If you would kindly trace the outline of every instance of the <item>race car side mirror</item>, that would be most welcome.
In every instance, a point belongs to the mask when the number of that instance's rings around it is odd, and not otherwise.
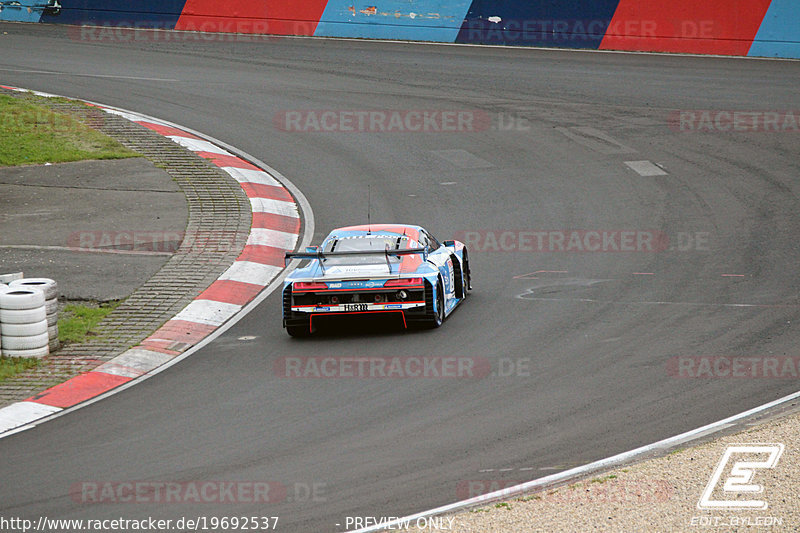
[[[455,241],[453,240],[447,240],[443,241],[444,246],[452,248],[456,247],[455,246]]]

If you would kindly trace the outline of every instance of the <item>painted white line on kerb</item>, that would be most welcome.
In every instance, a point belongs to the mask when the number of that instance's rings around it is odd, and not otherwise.
[[[242,306],[234,304],[212,300],[196,299],[191,302],[181,311],[173,317],[173,320],[182,320],[215,327],[220,325],[236,314],[240,310]]]
[[[96,105],[104,111],[111,114],[124,118],[132,122],[136,122],[144,120],[150,123],[162,126],[168,126],[169,124],[155,118],[140,114],[106,106],[92,102],[89,103]],[[180,130],[177,126],[173,126]]]
[[[249,169],[244,169],[233,167],[221,167],[223,171],[227,172],[230,175],[239,183],[255,183],[276,186],[280,186],[281,184],[266,172]]]
[[[229,269],[218,278],[220,280],[229,280],[247,283],[253,283],[253,279],[271,279],[279,273],[283,268],[277,266],[247,261],[237,260]]]
[[[200,140],[176,135],[166,137],[193,152],[204,152],[222,155],[231,155],[230,153],[214,144],[204,140]]]
[[[250,235],[247,241],[247,245],[262,245],[291,250],[295,248],[297,237],[295,234],[264,228],[252,228]]]
[[[251,209],[252,213],[265,213],[274,214],[291,218],[299,218],[296,203],[279,200],[264,198],[250,197]]]
[[[381,525],[355,530],[351,533],[365,533],[385,530],[420,518],[443,514],[461,510],[474,506],[498,500],[512,498],[520,495],[538,492],[550,486],[565,482],[570,479],[584,477],[598,471],[606,470],[643,457],[650,453],[669,449],[676,446],[720,431],[732,426],[738,421],[799,398],[800,391],[727,418],[663,440],[584,465],[518,485],[478,496],[398,519]]]
[[[110,361],[104,363],[94,370],[125,377],[136,378],[169,361],[173,356],[161,352],[157,352],[141,348],[133,348],[114,358]]]
[[[0,433],[10,431],[31,421],[37,419],[60,412],[62,408],[26,401],[21,401],[2,408],[2,417],[0,417]]]
[[[642,176],[656,176],[667,175],[668,173],[655,164],[647,160],[640,161],[626,161],[624,164]]]

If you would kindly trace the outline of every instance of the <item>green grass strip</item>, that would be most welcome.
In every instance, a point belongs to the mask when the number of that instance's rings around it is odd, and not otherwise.
[[[97,324],[115,309],[120,302],[111,302],[113,303],[103,304],[97,307],[72,304],[66,306],[63,311],[58,321],[59,336],[59,340],[64,343],[80,343],[86,340],[88,337],[96,335],[93,331]]]
[[[0,382],[28,369],[33,368],[39,365],[40,359],[30,358],[12,357],[0,356]]]
[[[119,159],[139,156],[110,137],[88,126],[70,114],[56,112],[43,105],[37,105],[37,97],[27,96],[17,98],[0,94],[0,166],[12,166],[30,164],[56,163],[94,159]],[[97,109],[98,117],[102,118],[103,112]]]

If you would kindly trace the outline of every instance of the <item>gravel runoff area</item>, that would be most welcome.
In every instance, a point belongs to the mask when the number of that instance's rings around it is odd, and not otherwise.
[[[800,448],[800,413],[795,408],[792,412],[692,447],[676,449],[667,455],[620,467],[555,489],[523,495],[452,514],[420,520],[418,524],[402,531],[443,531],[463,533],[552,532],[565,533],[595,531],[620,532],[701,532],[742,531],[800,532]],[[739,461],[760,462],[751,469],[742,463],[740,484],[753,485],[754,492],[739,491],[726,493],[722,488],[737,477],[734,468]],[[470,488],[481,493],[504,488],[502,480],[464,481],[463,491],[468,493]],[[720,475],[709,494],[708,501],[718,501],[725,506],[708,510],[699,508],[701,498],[711,485],[712,477],[718,470]],[[746,500],[763,502],[768,507],[759,509],[736,509],[724,502],[741,502]],[[758,453],[732,448],[728,460],[722,461],[727,449],[734,445],[763,446]],[[776,455],[779,448],[782,444],[782,451],[773,467],[768,467],[771,446]]]

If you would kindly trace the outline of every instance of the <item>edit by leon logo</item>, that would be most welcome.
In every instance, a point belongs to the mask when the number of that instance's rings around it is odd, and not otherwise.
[[[775,467],[784,449],[784,444],[777,444],[737,444],[728,446],[714,472],[697,505],[698,509],[729,509],[733,510],[750,509],[768,509],[768,504],[765,500],[745,499],[735,499],[736,495],[761,494],[765,488],[761,485],[753,482],[756,469],[770,469]],[[730,470],[722,486],[723,499],[711,499],[724,473],[728,470],[728,465],[732,462]],[[744,460],[733,460],[733,456],[744,456]]]

